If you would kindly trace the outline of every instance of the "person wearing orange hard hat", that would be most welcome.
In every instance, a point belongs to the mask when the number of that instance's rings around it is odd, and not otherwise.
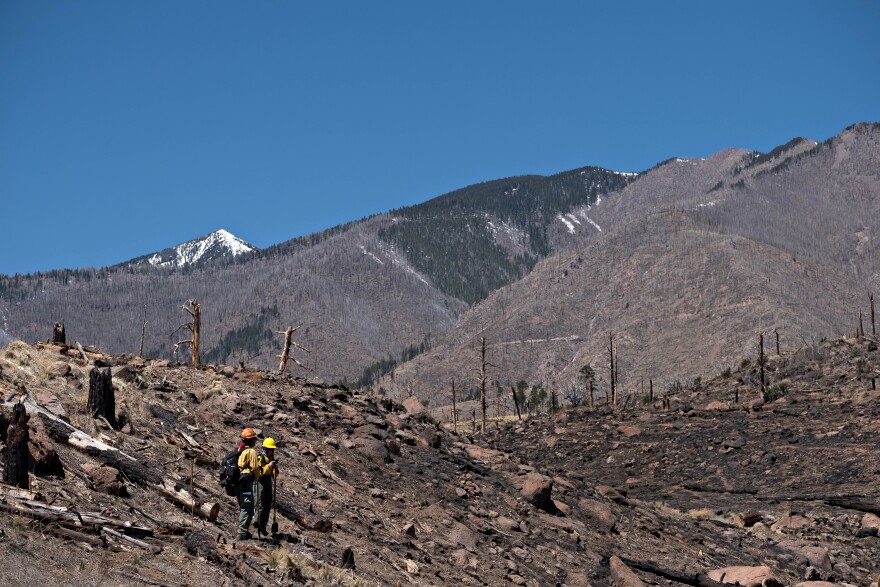
[[[268,536],[267,526],[272,505],[274,479],[278,470],[275,455],[276,444],[274,438],[266,437],[262,443],[262,451],[258,456],[258,462],[260,470],[259,481],[255,483],[255,494],[254,498],[255,506],[254,523],[257,529],[257,533]]]
[[[253,428],[248,427],[243,430],[240,436],[241,443],[239,448],[241,452],[238,459],[239,479],[237,490],[237,500],[239,508],[238,540],[246,540],[252,538],[252,534],[247,530],[254,515],[255,497],[255,488],[258,484],[261,469],[258,465],[258,457],[255,447],[257,435]]]

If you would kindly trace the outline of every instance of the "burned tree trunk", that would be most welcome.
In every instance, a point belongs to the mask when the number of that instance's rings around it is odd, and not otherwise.
[[[280,356],[279,371],[283,372],[286,370],[287,362],[289,357],[292,335],[295,329],[292,327],[288,327],[284,333],[284,340],[282,352]]]
[[[485,435],[486,431],[487,412],[486,395],[486,340],[484,336],[481,340],[481,352],[480,350],[481,362],[479,379],[480,387],[481,424],[481,433]]]
[[[760,378],[760,388],[762,393],[766,391],[765,382],[765,366],[764,343],[764,338],[762,333],[759,337],[759,356]]]
[[[63,322],[59,322],[55,323],[50,341],[48,341],[52,344],[57,345],[66,346],[66,340],[65,327]]]
[[[16,403],[13,408],[12,419],[7,430],[6,447],[4,458],[4,482],[13,486],[29,490],[28,461],[28,446],[29,440],[28,415],[24,406],[20,403]]]
[[[451,381],[451,386],[453,419],[453,424],[454,430],[457,434],[457,398],[456,396],[455,381],[453,377]]]
[[[116,428],[115,407],[115,394],[112,382],[111,368],[107,367],[104,371],[96,367],[91,369],[89,377],[89,392],[87,404],[87,411],[95,417],[104,417],[113,428]]]
[[[611,401],[612,406],[616,407],[617,401],[616,376],[615,364],[614,347],[613,333],[609,332],[609,348],[610,370]]]
[[[180,345],[189,344],[191,348],[191,355],[192,365],[197,366],[200,364],[199,348],[200,342],[200,303],[194,299],[189,301],[181,308],[191,316],[192,322],[186,323],[179,326],[171,335],[182,329],[188,330],[191,334],[191,339],[180,341],[174,344],[174,349],[175,355]]]
[[[875,315],[875,311],[874,294],[873,293],[869,295],[870,300],[871,322],[871,326],[872,336],[875,337],[877,336],[876,331]]]
[[[511,390],[515,407],[518,420],[522,421],[521,414],[519,403],[517,397],[515,388],[511,385]]]

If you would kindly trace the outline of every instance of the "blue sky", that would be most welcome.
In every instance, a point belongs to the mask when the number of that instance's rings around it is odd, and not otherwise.
[[[880,120],[880,4],[874,0],[693,2],[456,2],[267,2],[0,1],[0,274],[113,264],[223,228],[261,247],[375,213],[418,202],[475,182],[528,173],[548,174],[589,164],[625,171],[643,170],[670,156],[703,156],[733,146],[766,151],[798,135],[822,141],[855,122]]]

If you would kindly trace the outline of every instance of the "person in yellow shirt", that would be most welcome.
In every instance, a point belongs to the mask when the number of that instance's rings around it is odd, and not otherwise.
[[[257,460],[260,471],[259,479],[255,484],[255,493],[254,497],[255,509],[255,524],[258,534],[268,535],[267,526],[271,509],[274,488],[273,483],[278,471],[275,456],[276,443],[273,438],[267,436],[262,443],[262,453],[258,454]]]
[[[258,484],[259,476],[262,471],[258,461],[258,455],[255,448],[257,437],[256,432],[251,428],[245,428],[241,434],[240,454],[238,459],[239,477],[237,492],[237,499],[239,510],[238,540],[252,539],[252,534],[247,530],[254,515],[254,508],[255,502],[254,489]]]

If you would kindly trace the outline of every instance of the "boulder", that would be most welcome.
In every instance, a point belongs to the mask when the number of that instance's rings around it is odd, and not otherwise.
[[[880,516],[870,513],[866,513],[861,520],[861,527],[865,529],[875,529],[880,531]]]
[[[708,411],[725,410],[727,409],[727,404],[716,400],[709,403],[705,406],[704,410]]]
[[[416,396],[409,396],[403,401],[403,405],[407,412],[412,415],[416,416],[424,414],[426,410],[422,403],[420,402]]]
[[[644,582],[624,563],[616,556],[612,556],[609,563],[610,571],[616,587],[644,587]]]
[[[112,495],[122,496],[124,497],[128,495],[127,488],[121,479],[119,471],[111,467],[101,465],[85,464],[81,467],[89,476],[93,481],[97,490]]]
[[[354,450],[374,463],[381,464],[392,462],[391,456],[383,442],[371,436],[357,436],[351,438],[351,445]]]
[[[738,584],[742,587],[783,587],[783,582],[768,566],[734,566],[711,570],[708,574],[709,578],[717,582],[728,584]]]
[[[71,367],[67,362],[63,361],[58,361],[48,368],[48,374],[55,377],[65,377],[71,373]]]
[[[798,514],[793,514],[793,515],[781,517],[778,521],[771,525],[771,529],[777,532],[783,532],[787,530],[796,530],[809,527],[813,527],[814,523],[808,519]]]
[[[618,427],[618,431],[625,437],[630,438],[639,435],[642,431],[638,427],[632,426],[623,425]]]
[[[583,499],[578,502],[578,509],[583,516],[585,523],[592,528],[604,533],[610,533],[614,528],[616,524],[616,519],[610,508],[605,504],[595,500]]]
[[[69,421],[69,416],[57,396],[46,390],[42,389],[39,389],[34,392],[34,400],[52,414],[66,421]]]
[[[522,488],[522,494],[525,500],[537,508],[545,511],[552,512],[554,508],[551,496],[553,484],[553,480],[546,476],[536,473],[530,473],[525,476]]]

